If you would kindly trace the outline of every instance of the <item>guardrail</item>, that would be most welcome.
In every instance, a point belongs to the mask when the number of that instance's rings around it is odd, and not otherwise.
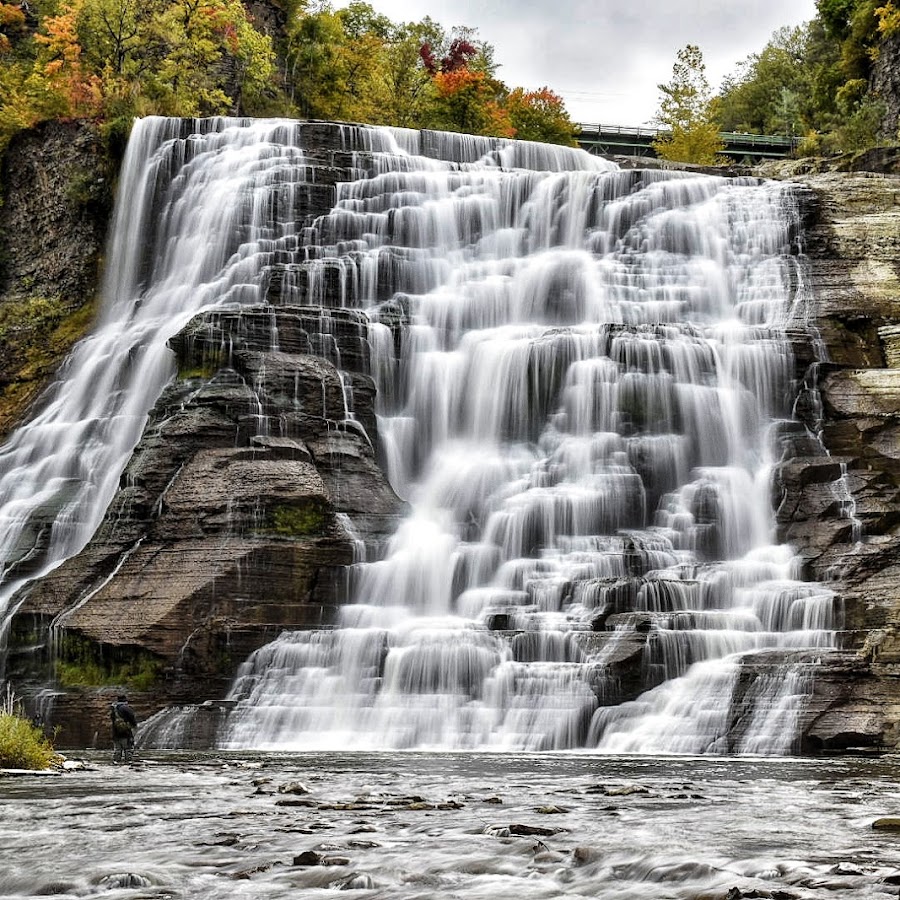
[[[579,124],[579,143],[586,149],[601,153],[625,149],[638,151],[639,155],[654,155],[651,144],[668,130],[656,127],[601,124]],[[720,132],[720,138],[725,145],[724,154],[761,159],[787,156],[799,143],[799,138],[782,135],[765,135],[737,132]]]

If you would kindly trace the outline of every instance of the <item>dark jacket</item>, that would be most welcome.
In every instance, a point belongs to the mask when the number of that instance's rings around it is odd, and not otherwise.
[[[129,737],[133,734],[133,730],[137,725],[137,720],[134,712],[126,701],[118,701],[112,704],[111,709],[112,732],[114,737]]]

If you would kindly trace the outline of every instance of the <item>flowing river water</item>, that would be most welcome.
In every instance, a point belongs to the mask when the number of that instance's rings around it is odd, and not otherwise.
[[[106,757],[87,758],[88,769],[53,778],[0,778],[0,896],[13,900],[38,896],[132,900],[140,898],[242,898],[315,900],[345,889],[351,897],[405,900],[531,900],[572,897],[618,900],[716,900],[745,897],[785,900],[883,900],[900,892],[900,834],[872,830],[872,822],[899,809],[898,760],[838,760],[612,757],[576,754],[249,754],[201,755],[149,753],[133,766],[112,766]]]

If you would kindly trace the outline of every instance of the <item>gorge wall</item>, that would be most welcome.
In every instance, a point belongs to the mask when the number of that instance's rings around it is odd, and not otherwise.
[[[795,545],[806,560],[806,576],[830,584],[843,597],[848,665],[825,674],[817,686],[824,712],[808,727],[810,746],[879,745],[896,746],[900,740],[900,472],[900,371],[897,354],[900,319],[900,171],[896,151],[874,151],[827,166],[787,163],[770,167],[767,172],[798,181],[806,192],[805,248],[809,262],[810,294],[809,323],[821,340],[822,363],[805,370],[807,387],[798,397],[797,414],[821,440],[821,447],[786,441],[786,459],[776,480],[780,492],[777,518],[785,540]],[[846,493],[833,490],[837,467],[843,467]],[[803,170],[829,167],[849,170],[811,173]]]
[[[50,723],[61,725],[61,745],[83,746],[104,730],[108,695],[126,688],[143,718],[168,705],[222,699],[240,661],[284,628],[328,625],[342,597],[342,573],[362,545],[375,552],[404,509],[381,472],[363,318],[352,310],[283,305],[276,278],[270,283],[269,304],[235,313],[206,313],[193,320],[172,343],[180,371],[156,405],[112,505],[92,543],[25,595],[12,622],[7,675],[40,707],[54,683]],[[855,746],[895,746],[900,740],[900,384],[896,330],[900,322],[898,176],[865,172],[808,174],[783,169],[775,173],[803,184],[810,287],[809,320],[822,345],[797,333],[798,415],[809,429],[784,429],[773,494],[782,538],[795,544],[805,561],[806,576],[828,583],[844,600],[846,650],[818,680],[805,727],[807,751]],[[91,294],[103,215],[72,216],[46,199],[67,195],[64,185],[36,195],[19,176],[5,180],[10,233],[29,232],[25,221],[48,222],[45,233],[69,221],[57,267],[32,277],[48,294],[55,291],[69,304]],[[350,161],[329,127],[310,126],[313,168],[305,212],[308,221],[329,208]],[[22,242],[14,251],[12,268],[18,284],[32,285],[27,270],[41,251]],[[614,662],[623,682],[642,657],[639,631]],[[278,437],[259,437],[259,418],[281,422]],[[98,185],[105,176],[90,168],[86,183]],[[361,429],[346,424],[347,402]],[[349,532],[344,515],[350,515],[360,533]],[[26,206],[44,199],[43,212]]]
[[[103,249],[112,204],[113,164],[95,125],[83,122],[47,122],[16,135],[0,159],[0,183],[3,195],[0,204],[0,436],[5,436],[39,393],[72,345],[88,331],[94,311]]]

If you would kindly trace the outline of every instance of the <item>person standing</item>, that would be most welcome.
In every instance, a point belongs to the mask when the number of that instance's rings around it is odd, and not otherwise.
[[[128,703],[127,696],[123,694],[118,696],[116,701],[111,706],[111,722],[113,745],[113,762],[118,763],[123,761],[130,762],[133,756],[134,742],[134,730],[137,725],[136,715]]]

